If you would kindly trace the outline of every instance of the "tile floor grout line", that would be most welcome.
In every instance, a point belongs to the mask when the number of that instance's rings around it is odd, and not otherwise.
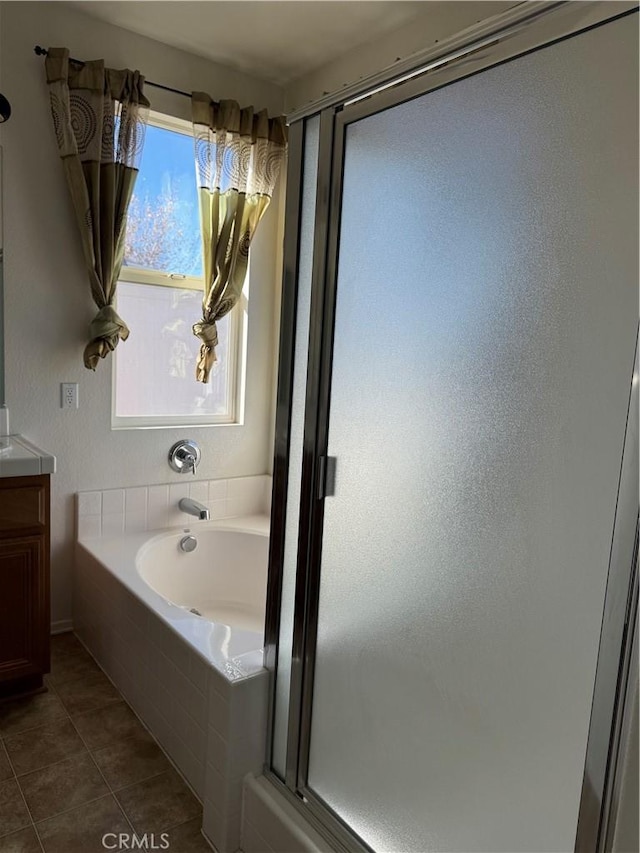
[[[107,707],[114,706],[118,704],[124,704],[130,707],[122,695],[121,698],[117,701],[110,702],[108,706],[103,706],[89,710],[80,712],[73,715],[73,719],[86,716],[95,712],[103,710]]]
[[[163,828],[160,833],[168,832],[174,830],[191,822],[192,821],[197,820],[200,825],[200,830],[202,830],[202,815],[198,815]],[[117,794],[122,792],[126,788],[121,788],[116,791],[112,791],[113,795],[128,821],[132,827],[135,835],[136,831],[126,813],[118,798]],[[132,787],[137,783],[133,783],[135,784],[127,787]],[[155,776],[147,778],[156,778]],[[149,780],[140,780],[144,782]],[[215,848],[211,848],[213,849],[215,853]]]
[[[168,772],[168,770],[173,768],[168,768],[161,771],[145,777],[136,781],[136,782],[126,784],[116,788],[111,788],[112,793],[115,795],[135,786],[156,778]]]
[[[19,780],[32,773],[36,773],[40,771],[45,770],[77,757],[84,754],[81,750],[77,752],[68,755],[63,758],[45,765],[37,767],[19,774],[16,773],[15,778]]]
[[[28,733],[26,732],[31,732],[35,729],[40,729],[53,723],[59,722],[64,717],[62,716],[71,717],[64,703],[56,693],[55,698],[59,701],[62,706],[63,714],[50,720],[45,723],[39,723],[34,726],[29,726],[25,729],[20,729],[16,732],[9,732],[9,734],[3,734],[0,729],[0,742],[4,741],[8,738],[14,735],[20,735]]]
[[[38,825],[52,819],[60,817],[62,815],[67,814],[77,809],[85,807],[112,795],[110,791],[106,791],[99,796],[91,798],[91,799],[81,803],[77,803],[72,806],[33,822],[37,830]]]
[[[17,774],[14,766],[8,751],[2,742],[2,745],[4,748],[7,758],[10,767],[13,773],[13,780],[14,778],[17,782]]]
[[[17,785],[21,797],[23,801],[33,828],[36,834],[36,836],[42,850],[44,851],[44,847],[41,841],[40,836],[35,824],[32,813],[21,785],[19,779],[20,778],[17,774],[9,753],[5,745],[5,750],[11,768],[14,774],[14,779]]]
[[[44,683],[48,690],[59,699],[59,696],[55,687],[51,682],[51,674],[49,671],[44,677]]]
[[[12,829],[7,832],[3,831],[0,837],[0,842],[1,842],[8,837],[18,832],[24,831],[25,829],[34,828],[34,824],[29,814],[29,822],[26,824],[17,828],[18,829]]]
[[[135,716],[143,727],[154,739],[158,743],[157,739],[148,726],[137,713],[128,700],[122,693],[120,689],[110,675],[101,665],[93,653],[78,635],[73,630],[72,632],[92,660],[109,681],[119,695],[120,699]],[[91,711],[86,711],[81,714],[91,713]],[[75,715],[79,716],[82,714]]]
[[[52,685],[59,693],[59,689],[71,685],[78,683],[85,683],[94,680],[99,676],[105,678],[113,685],[107,674],[99,667],[94,671],[74,676],[74,677],[66,679],[58,684],[57,689],[52,683]]]
[[[40,822],[54,818],[80,807],[85,806],[100,799],[105,796],[112,796],[121,811],[123,811],[108,782],[94,758],[84,739],[74,724],[72,716],[64,702],[52,684],[47,684],[47,689],[52,691],[60,702],[66,715],[43,725],[33,727],[13,734],[21,734],[43,728],[67,718],[78,737],[84,748],[105,784],[107,791],[98,797],[62,810],[43,819]],[[22,799],[24,803],[41,848],[44,852],[44,846],[41,840],[37,824],[29,807],[21,784],[19,780],[33,772],[37,772],[62,763],[84,753],[80,752],[75,753],[60,760],[26,772],[18,776],[5,744],[1,743],[5,751]],[[127,823],[135,833],[135,831],[126,814],[123,814]],[[101,710],[104,706],[91,710]]]
[[[109,675],[100,665],[91,652],[74,633],[100,671],[109,681],[118,695],[118,700],[111,701],[106,705],[73,715],[67,711],[71,723],[87,750],[94,764],[108,788],[109,793],[114,799],[135,836],[136,831],[132,822],[119,799],[118,794],[170,771],[176,774],[181,781],[190,792],[198,804],[201,811],[197,818],[202,825],[202,810],[203,804],[186,778],[151,730],[137,713]],[[75,723],[75,718],[116,704],[121,701],[133,714],[149,736],[165,757],[169,765],[168,769],[130,784],[114,789],[97,763],[92,750],[88,745]],[[174,824],[166,829],[175,829],[195,818],[190,818],[189,820]],[[64,700],[55,692],[65,708]],[[99,747],[95,752],[110,745],[105,743],[104,747]]]
[[[101,751],[108,748],[113,747],[116,743],[106,743],[102,745],[95,747],[86,746],[92,753]],[[139,733],[134,733],[133,735],[129,735],[126,737],[118,739],[117,743],[124,743],[135,739],[139,737]],[[150,735],[155,745],[158,745],[155,739],[149,732],[145,730],[144,733]],[[76,729],[76,730],[81,738],[80,732]]]
[[[44,727],[58,722],[70,716],[66,713],[66,717],[62,715],[43,724],[36,725],[29,728],[11,732],[5,735],[0,735],[0,743],[4,743],[8,739],[14,736],[27,734]]]
[[[8,752],[4,743],[4,739],[0,738],[0,753],[4,753],[6,757],[9,768],[13,775],[9,778],[16,778],[16,774],[11,761],[10,760]],[[3,780],[3,782],[9,780]]]
[[[117,797],[112,793],[111,795],[115,802],[117,807],[120,811],[124,818],[127,824],[131,829],[133,835],[137,835],[136,830],[132,822]]]
[[[202,808],[203,803],[186,777],[160,741],[145,722],[138,714],[129,701],[121,692],[116,684],[105,670],[103,670],[99,663],[89,648],[85,646],[82,640],[74,634],[100,669],[110,681],[120,697],[125,704],[132,712],[160,749],[169,763],[172,769],[176,772],[198,802]],[[162,715],[166,723],[173,728],[172,724]],[[205,736],[208,734],[205,729]]]
[[[47,684],[47,690],[55,696],[61,704],[63,713],[59,716],[47,722],[16,731],[12,731],[7,734],[0,732],[0,742],[4,741],[8,738],[12,736],[29,732],[57,722],[64,717],[71,719],[75,716],[78,716],[95,711],[101,710],[119,701],[123,701],[128,704],[120,692],[118,691],[118,699],[112,699],[105,703],[78,713],[69,710],[65,701],[52,684]],[[109,678],[111,684],[117,691],[117,688]],[[108,678],[101,670],[100,672]],[[46,695],[45,693],[40,695]]]
[[[142,782],[160,775],[166,771],[150,776],[129,785],[118,788],[113,787],[99,766],[92,752],[81,733],[75,725],[73,717],[70,717],[73,726],[85,746],[86,746],[93,761],[125,819],[131,828],[133,833],[136,834],[135,828],[124,807],[118,798],[117,793]],[[106,672],[102,668],[88,648],[87,652],[117,692],[119,699],[129,708],[141,724],[142,722],[122,693]],[[143,724],[143,729],[152,739],[154,743],[162,752],[167,757],[159,743],[151,731]],[[113,702],[109,704],[117,704]]]
[[[95,759],[83,736],[74,723],[72,718],[71,720],[72,725],[86,749],[105,784],[106,785],[110,796],[111,796],[122,813],[126,822],[134,834],[136,833],[132,823],[115,794],[108,780]]]
[[[169,763],[171,768],[179,777],[203,809],[204,803],[196,792],[192,785],[186,777],[186,776],[158,739],[153,734],[149,729],[149,732]]]
[[[171,769],[171,767],[156,772],[130,783],[116,787],[113,786],[96,760],[94,753],[111,747],[115,744],[107,744],[92,750],[87,744],[79,730],[74,726],[74,728],[79,737],[86,748],[110,791],[114,795],[119,792],[161,775]],[[125,743],[128,741],[133,740],[139,735],[135,734],[131,736],[120,740],[117,743]],[[155,746],[164,754],[159,745],[151,733],[145,731],[152,739]]]
[[[0,729],[0,744],[7,740],[6,739],[15,735],[26,733],[60,721],[65,716],[70,719],[70,715],[62,700],[54,689],[53,692],[54,697],[58,700],[62,708],[63,714],[45,723],[41,723],[27,728],[5,734],[4,735]],[[48,691],[52,691],[48,684],[46,685]],[[47,695],[45,693],[35,695]]]
[[[190,792],[198,804],[201,811],[198,818],[202,825],[202,814],[203,804],[197,796],[183,775],[173,763],[168,755],[161,746],[159,742],[155,742],[167,759],[170,765],[168,769],[146,779],[111,791],[120,805],[119,795],[124,791],[134,787],[141,783],[158,777],[168,772],[172,772],[177,775],[180,780]],[[190,818],[189,820],[173,825],[167,829],[175,828],[195,818]]]
[[[46,853],[44,845],[37,826],[34,821],[33,825],[33,829],[36,835],[37,840],[43,853]]]
[[[114,705],[119,700],[113,699],[105,703],[95,707],[96,708],[87,709],[87,711],[75,712],[68,711],[67,707],[64,701],[61,697],[60,700],[64,706],[67,711],[69,717],[72,718],[75,716],[79,716],[83,713],[88,713],[92,711],[102,710],[110,705]]]
[[[169,765],[168,770],[165,770],[144,779],[116,789],[112,788],[108,781],[107,782],[120,807],[120,803],[117,794],[142,782],[158,776],[170,770],[177,774],[181,780],[189,790],[196,800],[202,809],[204,805],[189,782],[175,763],[163,746],[143,720],[138,715],[134,708],[130,705],[126,698],[122,696],[122,700],[126,706],[134,715],[144,730],[152,739],[154,743],[163,754]],[[121,806],[125,815],[124,808]],[[83,736],[78,732],[81,738]]]
[[[120,696],[124,699],[123,695],[115,682],[106,670],[101,665],[91,650],[84,643],[80,637],[72,630],[73,634],[96,665],[101,673],[105,676]]]
[[[112,793],[107,785],[107,791],[99,796],[81,803],[77,803],[70,807],[50,815],[37,821],[34,820],[31,810],[28,805],[24,792],[20,783],[20,779],[29,774],[23,774],[20,777],[16,776],[16,781],[20,790],[21,795],[24,801],[37,832],[37,824],[49,819],[53,818],[77,808],[87,805]],[[60,761],[52,763],[44,768],[38,768],[41,770],[58,765],[69,759],[65,758]],[[72,759],[77,756],[71,756]],[[31,772],[38,772],[37,771],[29,771]],[[90,755],[89,751],[86,752]],[[82,753],[77,754],[82,755]]]
[[[68,710],[64,700],[60,695],[59,691],[53,688],[62,704],[63,704],[70,717],[76,716],[93,711],[100,710],[119,701],[123,701],[128,703],[118,687],[106,671],[100,665],[91,652],[82,645],[83,647],[97,668],[97,672],[89,676],[89,679],[95,676],[96,674],[101,675],[106,679],[120,697],[116,700],[111,700],[103,705],[77,713],[73,713]],[[64,683],[60,686],[64,688],[65,684],[68,684],[85,680],[83,676],[79,676]]]
[[[21,799],[24,804],[29,823],[16,831],[21,831],[30,827],[34,830],[40,851],[46,853],[38,826],[45,821],[53,819],[79,808],[84,807],[108,796],[114,801],[126,824],[135,835],[135,828],[115,793],[114,789],[102,771],[87,743],[75,724],[74,718],[98,711],[120,702],[131,710],[129,704],[109,677],[99,666],[91,654],[90,656],[98,668],[97,673],[105,676],[117,692],[117,699],[82,712],[78,714],[72,714],[53,683],[48,679],[46,685],[47,690],[57,699],[60,705],[60,713],[54,719],[4,735],[0,733],[0,748],[6,756],[8,765],[12,775],[7,781],[15,781]],[[106,791],[99,796],[82,803],[78,803],[46,817],[36,822],[29,806],[20,780],[32,773],[41,771],[83,754],[81,750],[59,760],[25,772],[19,775],[7,749],[5,740],[15,735],[22,735],[67,722],[71,723],[72,728],[77,735],[85,753],[89,755],[105,785]],[[159,746],[152,733],[143,725],[144,731],[151,737],[155,744]],[[137,781],[134,785],[161,774],[155,774]],[[70,679],[65,683],[80,682],[81,678]],[[122,786],[119,791],[132,786]]]
[[[162,770],[153,773],[132,783],[128,783],[120,786],[116,788],[112,786],[111,789],[114,794],[122,791],[133,786],[150,780],[162,775],[172,769],[170,766]]]
[[[158,777],[162,775],[171,771],[175,771],[173,767],[169,767],[162,771],[137,782],[131,783],[118,788],[112,791],[117,795],[130,788],[132,788],[141,783]]]
[[[44,846],[42,842],[31,811],[17,776],[14,776],[19,792],[26,809],[31,823],[30,824],[34,831],[39,845],[43,853],[45,853]],[[12,761],[8,755],[10,763]]]
[[[189,823],[194,820],[199,820],[200,822],[202,824],[201,818],[197,817],[192,817],[185,821],[181,821],[180,823],[174,824],[165,828],[162,832],[169,832],[170,830],[174,830],[179,828]],[[199,830],[202,830],[202,825],[201,825]]]

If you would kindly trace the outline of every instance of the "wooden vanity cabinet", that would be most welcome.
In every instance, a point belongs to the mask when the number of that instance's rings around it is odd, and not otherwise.
[[[35,691],[43,687],[43,675],[50,670],[50,591],[49,574],[50,552],[50,475],[0,478],[0,698]]]

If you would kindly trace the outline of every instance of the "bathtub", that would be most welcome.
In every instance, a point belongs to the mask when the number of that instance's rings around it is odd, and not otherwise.
[[[226,627],[256,633],[257,648],[261,648],[264,625],[267,579],[268,535],[252,530],[241,530],[218,526],[211,528],[194,527],[155,536],[141,547],[136,556],[136,568],[143,580],[168,603],[185,609],[193,615]],[[182,549],[180,543],[186,540],[195,550],[187,551]]]
[[[197,521],[185,527],[79,540],[76,547],[74,586],[74,630],[190,784],[203,805],[203,832],[221,853],[236,851],[239,843],[242,780],[247,773],[263,772],[267,713],[268,675],[263,666],[263,638],[267,575],[269,520],[265,515],[208,522]],[[180,542],[185,536],[194,536],[198,545],[192,552],[181,551]]]

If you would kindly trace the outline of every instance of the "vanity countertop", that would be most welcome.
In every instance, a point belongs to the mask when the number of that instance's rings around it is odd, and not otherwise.
[[[0,478],[50,474],[56,471],[56,457],[40,449],[20,435],[0,436]]]

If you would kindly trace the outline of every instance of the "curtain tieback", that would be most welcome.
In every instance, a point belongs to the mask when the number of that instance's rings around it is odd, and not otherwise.
[[[87,368],[95,370],[100,358],[104,358],[115,349],[120,340],[126,340],[129,335],[129,329],[111,305],[106,305],[100,309],[90,324],[89,329],[91,341],[84,350],[84,363]]]
[[[206,346],[214,348],[218,345],[218,335],[216,323],[215,321],[207,321],[203,320],[193,325],[193,332],[202,342]]]
[[[196,380],[204,383],[208,382],[210,372],[217,359],[215,351],[215,348],[218,343],[218,334],[215,320],[202,320],[192,326],[194,335],[198,337],[202,342],[198,359],[196,366]]]

